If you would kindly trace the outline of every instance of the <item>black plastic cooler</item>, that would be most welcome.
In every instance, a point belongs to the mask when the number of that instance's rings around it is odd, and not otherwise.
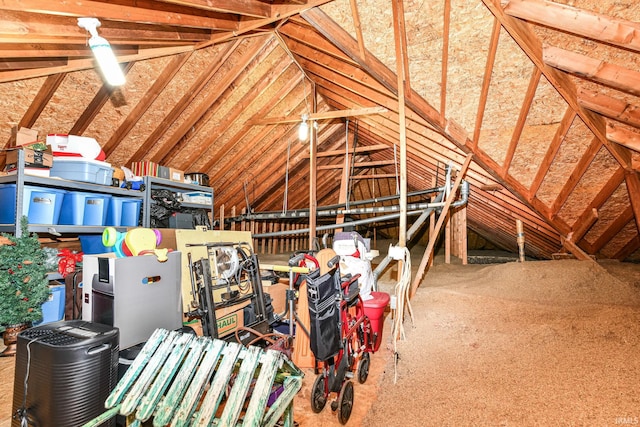
[[[104,412],[104,402],[117,382],[117,377],[119,346],[119,329],[110,326],[78,320],[51,323],[25,330],[18,337],[14,386],[12,427],[20,427],[21,420],[25,418],[31,422],[27,425],[36,425],[40,427],[67,427],[80,426]],[[103,425],[115,425],[107,423]]]

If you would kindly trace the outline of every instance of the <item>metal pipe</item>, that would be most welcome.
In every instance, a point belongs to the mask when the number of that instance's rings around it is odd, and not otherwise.
[[[286,218],[290,219],[297,218],[304,218],[308,217],[309,209],[297,209],[284,212],[273,211],[269,211],[257,213],[250,213],[226,219],[232,221],[271,219],[281,219]],[[349,205],[353,206],[376,203],[398,199],[398,195],[391,195],[382,197],[350,202]],[[317,213],[320,216],[334,216],[340,208],[346,207],[346,203],[341,204],[329,205],[318,208]],[[409,193],[409,197],[424,195],[443,191],[444,187],[437,187],[433,188]],[[345,209],[343,213],[352,213]]]

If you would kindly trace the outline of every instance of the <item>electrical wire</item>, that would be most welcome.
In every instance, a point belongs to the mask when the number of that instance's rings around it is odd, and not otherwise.
[[[411,281],[411,261],[409,249],[404,247],[404,258],[402,262],[402,273],[400,279],[395,287],[395,291],[396,305],[395,314],[392,325],[392,334],[394,358],[394,385],[397,381],[397,364],[398,360],[397,345],[397,341],[406,338],[404,328],[405,310],[409,315],[413,325],[413,311],[409,299],[409,293]]]

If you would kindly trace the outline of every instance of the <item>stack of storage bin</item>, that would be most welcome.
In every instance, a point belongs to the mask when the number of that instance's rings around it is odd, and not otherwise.
[[[17,210],[20,216],[27,216],[30,224],[58,224],[62,206],[63,199],[66,192],[65,190],[44,187],[30,186],[24,186],[22,206],[19,206]],[[16,199],[16,184],[5,184],[0,186],[0,205],[6,207],[0,210],[0,224],[12,224],[16,222],[16,209],[8,207],[15,207]]]

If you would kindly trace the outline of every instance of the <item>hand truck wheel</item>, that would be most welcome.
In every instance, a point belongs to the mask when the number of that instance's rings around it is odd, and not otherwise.
[[[351,414],[353,406],[354,396],[353,382],[348,379],[343,385],[338,398],[338,419],[341,424],[346,424]]]
[[[357,378],[359,383],[361,384],[365,383],[368,377],[370,365],[370,353],[364,352],[362,355],[358,365],[357,372]]]
[[[320,373],[316,378],[313,385],[311,393],[311,407],[314,413],[318,413],[322,411],[326,404],[327,400],[327,394],[325,391],[325,386],[324,375]]]

